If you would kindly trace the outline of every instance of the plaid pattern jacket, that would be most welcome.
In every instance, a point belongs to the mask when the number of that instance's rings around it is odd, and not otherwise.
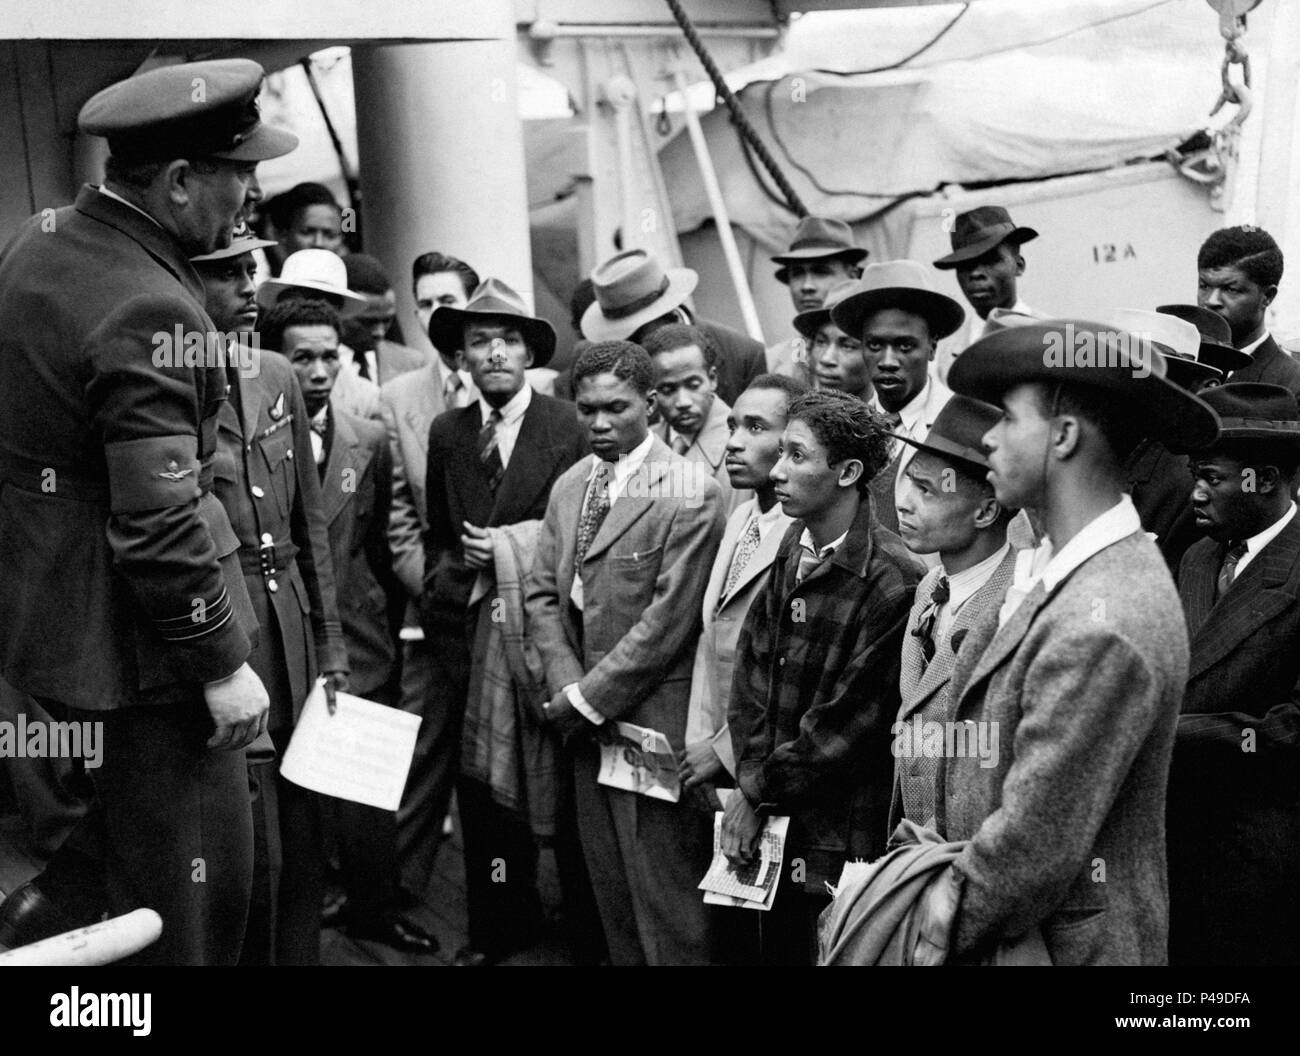
[[[893,766],[890,727],[898,712],[901,645],[908,613],[922,570],[898,537],[877,523],[872,503],[865,500],[843,544],[796,587],[803,521],[795,521],[784,537],[766,588],[751,607],[739,640],[728,716],[735,748],[738,786],[761,813],[792,816],[786,859],[804,858],[806,885],[837,881],[839,869],[848,858],[875,858],[885,850]]]

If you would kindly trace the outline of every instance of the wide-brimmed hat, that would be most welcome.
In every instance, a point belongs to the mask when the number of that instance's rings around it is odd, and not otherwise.
[[[953,269],[968,260],[976,259],[1006,241],[1018,246],[1039,236],[1033,228],[1015,225],[1005,207],[999,206],[982,206],[957,215],[950,237],[952,252],[934,262],[934,266],[941,269]]]
[[[824,217],[806,216],[799,221],[787,250],[771,258],[773,262],[781,266],[776,273],[776,278],[783,283],[788,281],[788,273],[785,266],[792,263],[828,259],[841,259],[851,264],[856,264],[868,256],[868,250],[854,244],[851,226],[843,221]]]
[[[1151,338],[1118,331],[1112,323],[1070,318],[1046,320],[986,335],[967,349],[951,366],[946,383],[953,391],[992,403],[999,403],[1006,391],[1022,383],[1075,384],[1106,392],[1131,410],[1135,420],[1144,423],[1147,434],[1162,440],[1171,450],[1184,452],[1206,447],[1217,436],[1218,418],[1205,402],[1168,380],[1164,355],[1157,354]]]
[[[481,282],[463,308],[440,306],[431,315],[428,330],[429,339],[439,351],[448,354],[463,349],[465,323],[488,318],[506,319],[520,330],[527,346],[533,355],[532,367],[542,367],[552,358],[556,343],[556,333],[548,322],[529,314],[522,297],[502,280],[490,277]]]
[[[920,450],[929,452],[947,460],[956,462],[980,478],[989,467],[987,455],[981,439],[1002,417],[1002,412],[997,406],[964,395],[954,394],[938,413],[923,441],[898,433],[890,433],[894,437]]]
[[[592,341],[626,340],[645,324],[682,305],[696,287],[699,275],[690,268],[665,268],[645,250],[635,249],[620,253],[598,265],[590,275],[597,300],[583,313],[581,327],[583,336]]]
[[[1112,309],[1103,313],[1103,317],[1114,329],[1128,332],[1149,338],[1156,350],[1165,357],[1166,375],[1170,381],[1193,393],[1207,380],[1222,381],[1224,372],[1213,366],[1200,361],[1201,336],[1193,324],[1172,314],[1138,309]]]
[[[884,309],[895,308],[919,315],[927,320],[932,336],[936,341],[953,333],[960,327],[965,317],[965,310],[956,300],[935,290],[932,285],[929,271],[918,262],[909,259],[868,264],[856,284],[856,289],[833,307],[831,317],[836,326],[853,337],[860,338],[865,321],[874,313]]]
[[[346,318],[360,313],[368,305],[366,298],[348,288],[346,268],[341,257],[331,251],[322,249],[302,249],[288,256],[285,260],[279,277],[268,279],[257,289],[257,303],[264,309],[269,309],[278,301],[282,293],[290,289],[306,289],[333,296],[341,299],[340,316]]]
[[[799,313],[794,317],[793,325],[796,330],[807,339],[811,340],[819,329],[831,320],[831,309],[839,302],[859,289],[859,280],[847,279],[835,284],[828,290],[822,307]]]
[[[1224,318],[1212,310],[1195,305],[1172,304],[1158,307],[1156,311],[1182,319],[1196,326],[1201,336],[1199,359],[1227,375],[1246,366],[1251,362],[1250,354],[1231,346],[1231,327]]]
[[[233,230],[231,243],[228,247],[190,258],[192,263],[201,263],[219,261],[243,255],[259,248],[267,248],[278,244],[274,241],[260,238],[248,227],[246,220],[241,220]]]
[[[295,149],[299,141],[293,133],[262,123],[257,100],[264,76],[263,67],[250,59],[228,58],[158,67],[108,86],[91,97],[79,111],[78,126],[83,132],[107,138],[112,156],[125,162],[204,157],[253,162],[279,157]]]
[[[1226,384],[1207,391],[1200,398],[1220,416],[1219,440],[1234,440],[1273,441],[1295,447],[1300,445],[1300,407],[1289,389],[1276,385],[1252,382],[1240,382]]]

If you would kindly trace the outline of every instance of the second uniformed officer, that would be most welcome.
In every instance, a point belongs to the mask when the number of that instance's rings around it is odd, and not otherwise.
[[[102,764],[91,771],[97,801],[39,878],[0,907],[5,937],[21,943],[41,935],[44,904],[99,897],[114,915],[146,905],[162,914],[162,937],[139,956],[152,963],[234,963],[239,953],[249,901],[252,839],[243,748],[265,728],[268,694],[247,661],[256,625],[239,566],[237,538],[211,488],[216,419],[227,388],[223,369],[186,355],[187,338],[203,338],[214,329],[202,306],[203,288],[187,258],[224,246],[254,184],[256,163],[292,151],[296,138],[261,124],[255,102],[264,71],[249,60],[220,60],[155,69],[97,93],[79,113],[81,130],[108,138],[111,155],[102,187],[84,187],[74,205],[30,220],[0,256],[0,605],[0,667],[6,680],[64,719],[102,722]]]
[[[237,535],[245,582],[262,631],[249,662],[265,683],[270,697],[269,738],[282,752],[318,670],[328,673],[341,688],[348,663],[336,602],[335,578],[311,446],[309,418],[292,368],[280,356],[262,354],[249,337],[256,323],[253,249],[272,244],[251,237],[241,228],[230,246],[193,260],[206,290],[206,308],[230,350],[230,397],[218,416],[215,489]],[[255,871],[249,927],[240,963],[314,964],[319,962],[320,876],[319,824],[313,794],[278,778],[278,765],[265,738],[249,748],[249,773],[254,815]]]

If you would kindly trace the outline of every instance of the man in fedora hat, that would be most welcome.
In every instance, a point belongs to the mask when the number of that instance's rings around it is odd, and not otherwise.
[[[945,839],[969,841],[954,865],[962,900],[949,951],[956,961],[979,960],[1004,943],[1039,928],[1054,964],[1163,963],[1167,957],[1166,866],[1162,829],[1166,775],[1188,663],[1187,630],[1173,605],[1177,595],[1169,572],[1125,492],[1124,458],[1145,431],[1161,437],[1173,451],[1202,447],[1216,436],[1217,416],[1203,402],[1169,382],[1149,340],[1084,320],[1053,320],[1000,331],[974,344],[954,365],[950,378],[958,393],[1001,405],[1004,416],[983,438],[997,501],[1035,511],[1046,535],[1039,549],[1018,554],[1016,573],[1002,606],[988,609],[971,628],[952,675],[949,719],[999,738],[994,762],[965,753],[942,759],[937,824]]]
[[[938,342],[958,329],[966,313],[955,300],[934,290],[928,271],[916,261],[900,260],[867,265],[857,289],[831,307],[831,320],[841,331],[860,340],[874,393],[871,406],[884,416],[896,434],[921,441],[952,394],[930,371]],[[898,526],[896,503],[901,471],[910,459],[913,448],[899,440],[893,440],[890,465],[870,483],[880,523],[894,532]]]
[[[802,357],[775,371],[795,378],[811,388],[843,391],[866,402],[875,396],[860,337],[843,332],[831,318],[831,308],[859,288],[856,280],[845,280],[830,288],[822,307],[798,313],[794,320],[794,327],[801,336],[803,350]]]
[[[1193,394],[1222,384],[1225,374],[1250,361],[1244,352],[1215,343],[1227,333],[1227,323],[1213,312],[1193,306],[1164,306],[1155,313],[1133,310],[1108,313],[1107,319],[1119,328],[1149,333],[1165,357],[1168,379]],[[1175,577],[1184,551],[1201,536],[1195,524],[1190,503],[1192,482],[1187,472],[1186,458],[1170,451],[1158,437],[1144,437],[1125,462],[1131,494],[1144,528],[1152,534],[1172,573]]]
[[[1212,233],[1198,250],[1198,306],[1218,313],[1230,326],[1232,346],[1251,355],[1251,363],[1238,369],[1232,381],[1280,384],[1300,396],[1300,364],[1276,343],[1266,327],[1267,310],[1276,297],[1283,272],[1284,258],[1276,242],[1265,230],[1249,225],[1221,229]]]
[[[719,351],[717,365],[717,392],[728,405],[764,370],[766,361],[763,346],[752,338],[717,323],[695,318],[685,302],[698,283],[698,274],[690,268],[666,268],[644,250],[636,249],[617,254],[602,263],[590,274],[596,298],[582,316],[582,336],[590,341],[628,340],[639,343],[653,331],[671,323],[696,324],[709,332]]]
[[[1205,537],[1187,550],[1178,576],[1191,642],[1190,670],[1174,745],[1167,810],[1169,861],[1171,962],[1177,964],[1294,965],[1300,962],[1300,918],[1294,905],[1300,871],[1300,657],[1294,645],[1300,633],[1300,523],[1293,498],[1300,459],[1300,414],[1288,389],[1268,384],[1234,382],[1206,393],[1203,398],[1222,418],[1219,439],[1190,458],[1195,484],[1190,501]]]
[[[296,137],[261,123],[256,102],[264,70],[251,60],[230,59],[162,67],[107,87],[81,107],[80,130],[107,138],[110,153],[103,185],[83,188],[73,205],[30,220],[0,256],[0,532],[0,667],[6,680],[60,719],[103,723],[103,764],[90,771],[97,800],[25,896],[0,910],[9,937],[20,943],[43,937],[39,904],[81,897],[116,916],[147,905],[163,917],[162,936],[137,959],[151,963],[232,964],[238,957],[251,891],[252,836],[244,749],[265,728],[269,698],[247,659],[257,632],[228,516],[212,492],[216,418],[228,387],[220,355],[195,363],[178,344],[215,344],[214,324],[203,309],[203,287],[188,258],[229,245],[236,222],[258,195],[256,165],[294,149]]]
[[[1016,554],[1007,540],[1007,528],[1013,512],[999,503],[987,478],[989,467],[982,437],[1001,417],[997,407],[965,396],[955,396],[943,407],[924,441],[901,438],[917,450],[904,472],[898,504],[900,538],[914,554],[937,554],[940,562],[919,583],[903,640],[900,677],[900,708],[894,730],[896,815],[934,829],[938,758],[924,750],[925,739],[911,731],[924,731],[924,724],[948,720],[948,691],[955,658],[974,621],[990,606],[1000,605],[1013,574]]]
[[[341,257],[329,249],[309,248],[292,253],[285,261],[279,277],[265,280],[257,289],[257,303],[265,313],[282,301],[293,299],[313,299],[329,304],[339,315],[340,321],[358,318],[367,308],[365,296],[348,288],[347,268]],[[345,344],[339,344],[340,369],[335,379],[331,400],[341,410],[361,418],[380,418],[379,385],[363,375],[353,350]]]
[[[421,735],[427,749],[419,764],[443,775],[445,783],[428,801],[440,820],[454,781],[462,827],[469,920],[469,945],[455,955],[458,964],[491,964],[538,937],[542,913],[535,885],[537,852],[527,820],[495,805],[492,788],[473,776],[458,775],[463,723],[471,676],[471,630],[494,581],[492,529],[516,530],[526,522],[541,522],[555,480],[589,452],[572,404],[532,391],[524,371],[547,364],[555,351],[556,337],[548,322],[530,315],[521,297],[500,279],[487,278],[463,308],[438,307],[430,319],[430,338],[437,349],[461,354],[480,396],[475,404],[437,416],[430,427],[425,491],[430,529],[425,535],[424,586],[421,607],[423,630],[435,660],[432,692]],[[509,883],[500,883],[495,862],[508,862]],[[474,590],[478,580],[485,580],[488,589]]]
[[[958,285],[974,312],[967,331],[941,348],[937,368],[940,379],[945,379],[953,361],[965,347],[984,336],[988,319],[1002,313],[1038,318],[1043,317],[1022,300],[1018,291],[1018,280],[1026,269],[1020,246],[1038,237],[1038,232],[1031,228],[1015,224],[1006,208],[1001,206],[981,206],[956,215],[950,235],[952,251],[934,262],[936,268],[955,271]]]
[[[847,223],[836,219],[808,216],[798,222],[788,250],[771,258],[778,266],[775,278],[789,288],[795,313],[807,313],[823,307],[833,286],[857,279],[861,272],[860,262],[868,256],[868,250],[854,244],[852,230]],[[803,361],[807,348],[795,337],[770,345],[767,350],[768,371],[786,374]]]

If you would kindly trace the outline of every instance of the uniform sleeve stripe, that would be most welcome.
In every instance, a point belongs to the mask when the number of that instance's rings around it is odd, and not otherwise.
[[[198,628],[202,634],[205,629],[225,620],[232,610],[232,604],[227,591],[224,587],[221,593],[212,603],[203,606],[203,619],[195,620],[194,614],[157,620],[153,621],[155,627],[163,637],[169,640],[180,640],[195,636],[189,632]]]

